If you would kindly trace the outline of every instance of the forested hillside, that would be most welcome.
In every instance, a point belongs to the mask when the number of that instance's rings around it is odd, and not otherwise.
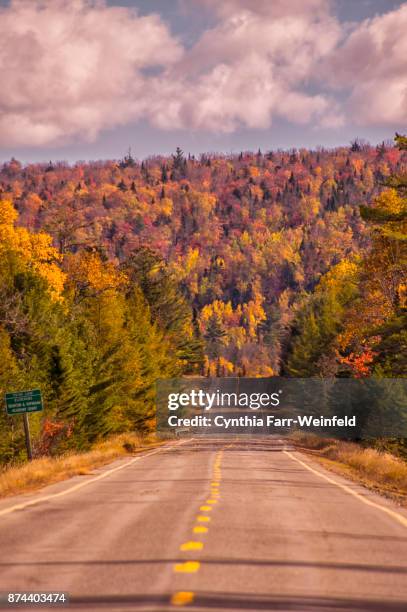
[[[394,377],[407,375],[407,195],[407,175],[404,169],[385,180],[380,195],[374,198],[372,207],[366,203],[360,206],[361,217],[366,223],[370,238],[368,249],[355,257],[348,257],[326,273],[310,296],[306,296],[295,316],[289,352],[284,369],[289,375],[303,377],[315,375],[361,377],[367,376]],[[398,136],[395,140],[400,151],[407,151],[407,138]]]
[[[177,152],[168,158],[154,157],[139,163],[129,153],[119,162],[20,164],[16,159],[4,164],[0,172],[0,391],[40,386],[46,397],[46,421],[37,420],[38,452],[86,445],[110,431],[149,427],[153,413],[154,379],[182,374],[267,376],[281,374],[295,376],[327,376],[402,375],[406,373],[405,302],[405,171],[406,161],[405,142],[400,138],[397,144],[372,147],[354,141],[353,146],[332,150],[243,153],[237,156],[202,155],[199,159]],[[1,414],[0,455],[4,461],[20,454],[23,436],[16,422]]]

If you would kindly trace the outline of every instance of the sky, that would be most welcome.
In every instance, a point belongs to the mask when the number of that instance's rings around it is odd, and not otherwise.
[[[76,160],[122,158],[131,146],[133,156],[142,159],[150,155],[172,153],[178,145],[187,153],[221,152],[346,145],[357,137],[377,144],[407,130],[407,1],[379,0],[0,0],[0,162],[15,157],[21,161]]]

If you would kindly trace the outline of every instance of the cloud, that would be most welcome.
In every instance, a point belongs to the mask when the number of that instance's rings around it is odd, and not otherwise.
[[[144,115],[146,102],[144,90],[149,80],[144,71],[150,68],[162,68],[179,59],[183,50],[157,15],[141,17],[130,9],[106,6],[104,2],[85,0],[16,0],[8,7],[0,10],[0,145],[44,145],[66,141],[73,137],[91,140],[104,128],[126,123]]]
[[[407,3],[398,9],[372,19],[367,19],[354,29],[335,53],[327,57],[323,72],[331,86],[336,89],[349,91],[347,106],[349,116],[356,123],[368,125],[383,124],[406,126],[407,120],[407,40],[405,35],[407,28]]]
[[[193,9],[198,6],[211,10],[218,20],[215,26],[205,32],[195,46],[170,69],[174,83],[183,84],[175,91],[167,84],[168,92],[174,101],[171,107],[171,119],[175,126],[226,131],[233,131],[241,126],[267,128],[275,117],[282,117],[293,123],[335,128],[341,127],[345,122],[368,125],[388,125],[402,130],[407,121],[407,39],[407,5],[357,24],[340,24],[333,14],[334,2],[329,0],[224,0],[190,0]],[[167,120],[165,110],[152,107],[157,111],[151,118],[153,123],[164,128]]]
[[[213,26],[205,30],[192,48],[184,48],[158,15],[141,16],[129,8],[108,6],[104,0],[14,0],[11,5],[0,9],[0,146],[44,146],[69,143],[72,139],[93,140],[104,129],[144,119],[160,129],[186,129],[231,132],[242,127],[264,129],[278,117],[293,123],[338,128],[345,120],[369,124],[395,124],[406,121],[406,49],[407,6],[356,25],[352,29],[339,23],[332,10],[333,0],[189,0],[185,4],[191,19],[197,18],[197,7],[211,11]]]
[[[150,120],[160,128],[184,128],[205,129],[213,131],[232,132],[240,125],[250,128],[265,128],[270,125],[273,113],[298,123],[307,123],[313,115],[323,112],[328,104],[324,97],[317,95],[311,96],[290,90],[284,83],[274,76],[272,64],[259,57],[251,56],[239,62],[238,70],[235,65],[219,64],[192,82],[185,81],[180,87],[179,82],[169,79],[163,80],[159,88],[163,98],[156,97],[150,108]],[[169,105],[166,100],[173,100]]]
[[[151,121],[163,129],[167,126],[212,130],[228,132],[243,126],[251,128],[267,128],[275,115],[297,123],[307,123],[322,116],[332,103],[328,95],[307,93],[306,89],[314,77],[315,65],[333,50],[341,35],[340,27],[336,19],[329,14],[325,0],[264,1],[230,0],[221,3],[210,0],[204,0],[207,7],[212,8],[221,17],[215,27],[206,31],[195,45],[181,60],[168,70],[160,81],[159,88],[164,93],[162,105],[158,99],[151,106]],[[173,101],[168,107],[165,100]]]
[[[194,5],[207,8],[222,17],[229,17],[243,10],[252,12],[264,17],[279,17],[289,15],[297,15],[301,14],[307,16],[313,14],[314,16],[319,15],[328,14],[331,4],[330,0],[289,0],[291,1],[283,0],[224,0],[220,3],[219,0],[191,0],[186,0]]]

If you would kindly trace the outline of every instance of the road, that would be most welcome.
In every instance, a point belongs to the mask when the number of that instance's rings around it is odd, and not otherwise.
[[[130,459],[120,460],[91,474],[53,485],[34,494],[3,500],[0,504],[0,592],[13,590],[64,591],[71,593],[71,604],[65,609],[98,611],[141,610],[232,610],[407,611],[407,513],[391,502],[325,470],[309,457],[269,440],[225,440],[183,440]]]

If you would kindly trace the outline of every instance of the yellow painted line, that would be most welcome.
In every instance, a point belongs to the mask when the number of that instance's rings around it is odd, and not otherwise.
[[[203,526],[195,526],[193,529],[193,533],[206,533],[208,532],[208,528]]]
[[[180,591],[178,592],[177,592],[172,595],[170,603],[175,606],[182,606],[187,605],[193,603],[194,599],[194,593],[192,592]]]
[[[200,506],[200,510],[203,511],[208,511],[206,512],[212,511],[212,507],[207,505],[202,505],[204,506]]]
[[[218,487],[220,483],[216,481],[215,481],[211,483],[211,486],[214,487]]]
[[[365,504],[375,508],[383,512],[407,528],[407,517],[395,511],[369,499],[369,498],[363,496],[348,486],[341,483],[313,468],[293,455],[288,451],[282,451],[292,459],[303,466],[308,470],[325,480],[335,485]]]
[[[196,561],[188,561],[184,562],[175,564],[173,568],[174,572],[181,573],[195,573],[199,570],[200,566],[200,562]]]
[[[36,498],[35,499],[12,506],[0,511],[0,517],[29,507],[37,505],[43,502],[63,497],[81,489],[91,484],[107,477],[114,473],[126,468],[140,460],[158,453],[167,451],[176,446],[186,443],[191,440],[184,440],[171,446],[163,447],[143,455],[141,455],[129,461],[122,465],[106,471],[95,477],[72,486],[65,490],[58,493],[51,494]]]
[[[218,503],[218,500],[214,499],[208,499],[207,498],[206,503],[210,504],[214,504]]]
[[[198,541],[188,541],[180,546],[180,550],[182,551],[197,550],[202,550],[203,546],[203,543]]]
[[[209,522],[211,520],[210,517],[204,516],[205,515],[200,515],[198,516],[197,517],[197,521],[200,522]]]

